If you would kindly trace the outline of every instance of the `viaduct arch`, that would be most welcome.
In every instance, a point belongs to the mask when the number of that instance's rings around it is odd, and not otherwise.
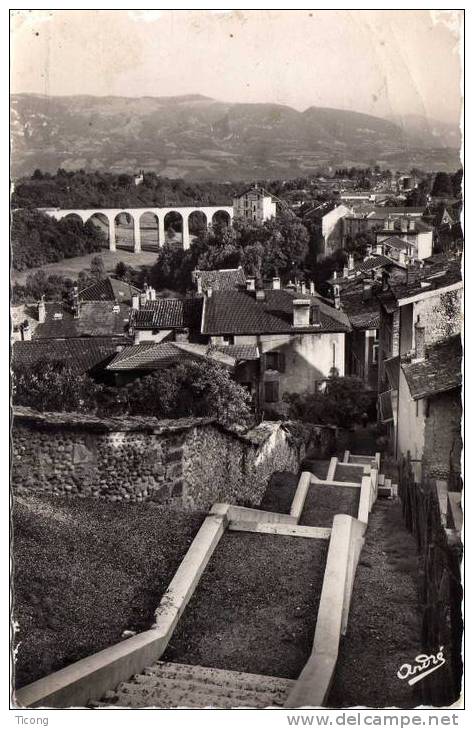
[[[97,208],[83,209],[39,208],[42,212],[58,220],[62,219],[69,215],[75,215],[80,217],[84,223],[96,216],[107,220],[108,226],[109,250],[116,251],[117,239],[116,220],[119,215],[126,214],[131,218],[133,224],[134,242],[134,252],[140,252],[142,248],[140,221],[145,213],[151,213],[158,220],[158,245],[162,246],[165,241],[165,218],[168,213],[179,213],[182,220],[182,241],[184,249],[188,249],[190,245],[189,218],[193,213],[198,212],[204,216],[208,226],[214,222],[214,218],[217,212],[220,218],[226,213],[230,224],[234,216],[233,206],[186,206],[182,207],[163,207],[155,208],[151,207],[137,208]]]

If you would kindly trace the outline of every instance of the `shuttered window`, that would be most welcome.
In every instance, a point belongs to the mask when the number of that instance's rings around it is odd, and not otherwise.
[[[265,391],[265,402],[270,403],[278,402],[279,398],[279,385],[278,381],[269,381],[264,383]]]

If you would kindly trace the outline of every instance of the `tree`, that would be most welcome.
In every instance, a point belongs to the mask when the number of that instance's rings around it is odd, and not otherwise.
[[[91,278],[98,281],[107,278],[107,274],[103,260],[101,256],[96,256],[92,258],[90,266],[90,272]]]
[[[168,418],[195,416],[210,416],[227,425],[235,423],[245,424],[250,419],[250,395],[243,387],[231,379],[230,372],[218,363],[208,361],[202,362],[190,361],[180,364],[176,367],[158,371],[127,386],[128,405],[130,414],[151,415]]]
[[[289,413],[289,418],[317,424],[330,424],[342,427],[350,427],[357,423],[363,422],[366,418],[372,402],[371,394],[366,390],[364,382],[356,377],[347,377],[331,376],[326,380],[324,389],[311,395],[302,395],[294,394],[283,396],[290,406]]]
[[[116,266],[115,269],[115,274],[117,278],[125,280],[128,280],[129,274],[129,268],[123,261],[119,261]]]
[[[97,384],[86,375],[78,375],[70,366],[60,362],[53,362],[43,361],[37,363],[34,368],[16,365],[13,371],[13,400],[15,404],[27,406],[43,411],[65,411],[88,412],[94,409],[97,396],[101,386]]]
[[[431,193],[433,197],[452,197],[454,193],[453,194],[453,189],[451,177],[448,173],[444,172],[438,172],[435,177]]]

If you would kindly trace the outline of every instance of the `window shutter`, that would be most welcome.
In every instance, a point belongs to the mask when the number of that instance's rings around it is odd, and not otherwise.
[[[278,361],[278,369],[280,373],[284,373],[285,371],[286,361],[285,354],[280,352],[279,354]]]

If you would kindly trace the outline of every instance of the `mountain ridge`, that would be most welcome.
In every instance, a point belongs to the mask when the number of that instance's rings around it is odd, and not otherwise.
[[[393,167],[424,166],[430,169],[456,168],[459,164],[458,141],[441,123],[398,124],[392,120],[360,112],[312,106],[301,112],[285,104],[224,102],[199,94],[161,97],[157,96],[132,97],[80,95],[61,96],[22,93],[11,96],[12,176],[30,175],[37,168],[51,172],[60,167],[67,169],[101,169],[117,172],[133,172],[140,168],[153,170],[164,176],[194,180],[203,179],[243,180],[307,175],[329,165],[380,164]]]

